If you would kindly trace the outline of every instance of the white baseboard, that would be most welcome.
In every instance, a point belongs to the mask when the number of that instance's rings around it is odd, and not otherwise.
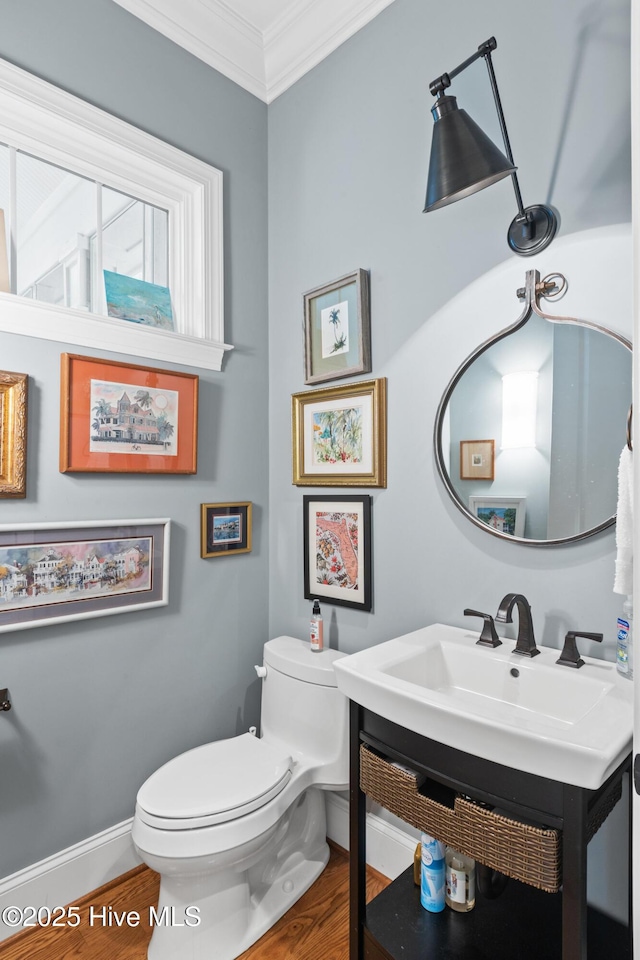
[[[366,820],[366,841],[367,863],[372,867],[390,879],[394,879],[412,863],[417,840],[416,836],[387,821],[374,812],[368,812]],[[327,818],[327,834],[335,843],[347,850],[349,849],[349,803],[342,795],[328,792],[326,796]]]
[[[141,862],[131,840],[131,818],[54,855],[0,880],[0,942],[20,931],[22,925],[11,926],[5,921],[29,908],[64,906],[71,905],[92,891],[134,868]],[[368,813],[367,818],[367,860],[370,865],[392,880],[412,863],[416,838],[383,819],[375,813]],[[327,831],[329,838],[347,851],[349,847],[349,803],[342,795],[327,792]],[[10,907],[18,908],[13,912],[6,910]]]
[[[7,939],[21,929],[21,925],[11,926],[14,917],[27,908],[63,906],[72,904],[92,891],[133,868],[141,862],[131,840],[131,818],[31,866],[6,877],[0,881],[0,941]],[[10,907],[16,907],[17,911],[6,911]]]

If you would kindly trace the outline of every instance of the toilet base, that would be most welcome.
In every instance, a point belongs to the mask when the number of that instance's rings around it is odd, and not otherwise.
[[[159,902],[152,919],[156,919],[147,957],[153,960],[234,960],[265,933],[306,891],[322,872],[329,859],[329,849],[326,840],[325,800],[322,791],[312,788],[303,793],[272,830],[268,831],[264,844],[255,852],[249,852],[240,863],[218,869],[211,863],[183,862],[181,870],[174,868],[161,874]],[[150,866],[157,870],[161,864],[150,862]]]

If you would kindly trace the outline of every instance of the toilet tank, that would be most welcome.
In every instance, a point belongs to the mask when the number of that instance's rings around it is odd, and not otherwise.
[[[338,689],[332,663],[344,655],[332,649],[312,653],[309,643],[289,636],[281,636],[267,642],[264,647],[264,664],[266,671],[262,688],[261,736],[285,742],[295,753],[303,753],[304,760],[316,769],[313,780],[319,785],[343,789],[348,785],[348,700]]]

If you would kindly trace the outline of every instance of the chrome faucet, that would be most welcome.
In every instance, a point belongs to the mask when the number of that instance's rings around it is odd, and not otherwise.
[[[517,605],[518,613],[518,633],[514,653],[531,658],[540,653],[535,642],[534,631],[530,605],[523,594],[510,593],[504,597],[494,620],[504,623],[512,623],[512,608]]]

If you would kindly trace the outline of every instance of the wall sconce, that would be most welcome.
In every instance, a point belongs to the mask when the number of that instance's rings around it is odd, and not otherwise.
[[[502,434],[501,449],[536,447],[537,396],[538,388],[538,373],[526,371],[507,374],[502,377]]]
[[[490,53],[498,46],[493,37],[479,46],[478,51],[450,72],[445,73],[430,84],[430,93],[437,98],[431,111],[435,122],[433,131],[426,201],[424,212],[432,211],[478,191],[509,175],[512,179],[518,211],[508,230],[507,239],[512,251],[522,256],[531,256],[546,248],[554,238],[558,227],[558,218],[554,210],[542,203],[524,208]],[[456,97],[444,94],[452,79],[481,57],[485,58],[506,152],[506,157],[463,109],[458,109]]]

